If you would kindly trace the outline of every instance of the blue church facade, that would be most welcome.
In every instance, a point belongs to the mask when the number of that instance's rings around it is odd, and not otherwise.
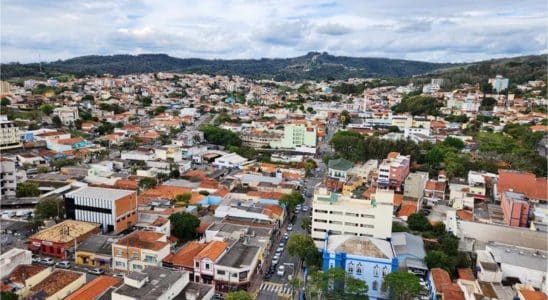
[[[368,289],[368,294],[370,299],[388,299],[388,295],[382,288],[383,281],[384,277],[390,273],[398,270],[398,260],[394,253],[392,246],[388,241],[366,237],[350,236],[329,236],[323,251],[323,270],[326,271],[331,268],[340,268],[344,269],[346,273],[351,275],[355,278],[366,282]]]

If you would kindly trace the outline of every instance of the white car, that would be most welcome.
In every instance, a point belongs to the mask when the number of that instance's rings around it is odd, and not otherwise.
[[[279,247],[276,249],[276,253],[280,253],[283,252],[284,248],[285,247]]]
[[[282,247],[282,249],[285,245],[284,241],[282,241],[279,243],[279,247]]]
[[[292,231],[293,229],[293,224],[289,224],[287,228],[287,231]]]
[[[307,206],[303,206],[302,209],[303,212],[307,212],[308,211],[308,207]]]
[[[288,232],[284,233],[284,238],[286,241],[289,237],[289,234],[287,233]]]
[[[56,263],[55,266],[55,267],[60,268],[66,269],[70,269],[72,265],[71,265],[70,261],[68,261],[64,260],[66,261],[61,261]]]
[[[51,258],[42,258],[40,261],[40,263],[46,265],[50,266],[54,265],[55,261]]]
[[[279,276],[284,276],[285,272],[285,266],[282,265],[278,267],[277,274]]]
[[[271,265],[274,266],[278,264],[279,260],[279,258],[275,257],[273,257]]]

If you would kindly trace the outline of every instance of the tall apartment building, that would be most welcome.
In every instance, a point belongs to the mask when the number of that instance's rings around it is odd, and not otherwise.
[[[299,124],[288,124],[284,126],[284,133],[282,138],[278,141],[274,141],[270,143],[271,148],[292,149],[301,152],[306,152],[315,153],[317,144],[317,132],[316,127]]]
[[[401,187],[410,171],[410,155],[404,156],[397,152],[392,152],[388,154],[387,158],[383,160],[379,167],[378,177],[377,182],[379,186],[384,187],[388,187],[393,188],[398,191],[401,190]]]
[[[20,139],[18,133],[19,130],[17,126],[13,121],[9,121],[5,115],[0,115],[0,150],[5,149],[17,148],[21,146]]]
[[[388,239],[391,235],[394,191],[377,189],[376,193],[370,200],[353,198],[329,191],[325,188],[319,188],[315,191],[312,206],[312,237],[319,248],[323,247],[328,231],[330,235],[344,235],[365,236],[383,239]]]
[[[86,186],[65,195],[65,205],[67,218],[70,219],[98,223],[102,225],[102,231],[118,233],[127,229],[137,223],[137,199],[135,191],[93,187]]]
[[[3,198],[5,196],[16,196],[16,173],[15,162],[6,158],[0,157],[0,198]]]
[[[487,81],[492,85],[494,91],[495,90],[498,93],[504,90],[508,89],[509,83],[509,79],[507,78],[505,78],[501,75],[496,75],[496,77],[495,78],[491,78]]]
[[[503,211],[504,217],[504,221],[507,225],[511,226],[522,227],[527,227],[529,218],[530,209],[530,205],[528,200],[524,194],[511,191],[507,191],[502,194],[501,203],[501,207]]]
[[[113,270],[134,271],[140,271],[144,270],[146,266],[161,266],[162,260],[170,254],[170,244],[167,240],[167,236],[161,233],[148,231],[142,231],[138,230],[133,232],[116,242],[112,244],[112,255],[113,259],[112,266]]]

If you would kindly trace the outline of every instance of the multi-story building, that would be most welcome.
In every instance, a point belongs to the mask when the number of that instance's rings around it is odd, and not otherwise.
[[[113,231],[117,233],[125,230],[137,223],[137,199],[135,191],[94,187],[90,187],[86,186],[65,195],[65,206],[67,218],[76,220],[99,223],[102,227],[103,232],[109,232]]]
[[[505,191],[507,192],[502,193],[501,203],[501,207],[504,215],[504,221],[508,226],[524,227],[528,226],[530,210],[530,205],[528,200],[524,194],[510,191]]]
[[[445,193],[447,185],[446,181],[442,179],[438,178],[439,179],[431,179],[427,181],[424,190],[424,201],[430,205],[434,205],[441,201],[445,200]]]
[[[491,78],[487,81],[492,85],[493,90],[494,90],[498,93],[507,89],[508,89],[509,83],[509,79],[507,78],[505,78],[501,75],[496,75],[495,78]]]
[[[16,174],[15,162],[4,157],[0,157],[0,197],[12,196],[16,196]]]
[[[215,265],[221,256],[225,253],[229,246],[229,242],[219,241],[212,241],[194,257],[194,281],[196,282],[209,284],[213,283],[216,270]]]
[[[486,194],[486,183],[484,175],[482,173],[474,171],[469,171],[468,176],[469,194],[475,198],[476,199],[485,200]]]
[[[384,277],[389,274],[398,270],[398,262],[391,243],[385,240],[362,236],[344,235],[328,236],[323,249],[323,270],[326,271],[332,268],[342,268],[346,273],[351,275],[355,278],[365,282],[369,288],[368,295],[370,299],[387,299],[387,291],[382,288]]]
[[[194,297],[187,297],[183,291],[189,284],[188,276],[185,271],[179,271],[171,270],[159,267],[150,266],[143,270],[127,274],[124,278],[123,284],[112,291],[111,300],[127,300],[150,299],[166,300],[177,299],[210,299],[208,298],[202,298],[199,292],[194,294]]]
[[[337,159],[333,159],[328,162],[328,175],[329,177],[343,182],[347,180],[348,178],[348,174],[349,170],[353,167],[353,163],[345,159],[341,158]]]
[[[254,276],[256,275],[257,268],[262,252],[261,247],[246,244],[243,240],[239,240],[221,257],[215,265],[215,273],[214,278],[216,290],[225,292],[235,290],[247,289],[250,285]]]
[[[21,146],[19,135],[18,133],[19,129],[17,125],[12,121],[8,121],[7,116],[3,115],[0,115],[0,150],[16,148]]]
[[[283,138],[278,141],[274,141],[270,143],[271,148],[287,149],[296,150],[294,151],[309,153],[315,153],[317,144],[317,132],[316,127],[312,126],[308,126],[299,124],[288,124],[284,126],[284,131]]]
[[[75,121],[79,119],[78,107],[69,107],[65,106],[63,107],[55,108],[53,112],[53,115],[58,116],[62,123],[67,126],[75,123]]]
[[[415,199],[421,202],[423,197],[424,189],[428,180],[429,176],[428,172],[415,172],[409,174],[405,180],[404,185],[404,197]]]
[[[161,266],[162,260],[170,254],[170,244],[167,240],[167,236],[158,232],[142,231],[138,230],[133,232],[116,242],[112,244],[112,255],[113,259],[112,266],[113,270],[132,271],[141,271],[147,266]]]
[[[388,239],[391,235],[394,193],[390,190],[385,190],[377,189],[376,193],[370,200],[353,198],[345,196],[329,191],[325,188],[319,188],[315,190],[312,208],[312,237],[315,241],[318,248],[322,247],[327,235],[349,235],[373,237],[383,239]]]
[[[404,183],[405,179],[409,173],[410,163],[410,155],[404,156],[397,152],[392,152],[388,154],[387,159],[383,160],[379,167],[378,176],[377,182],[379,186],[384,187],[389,187],[393,188],[397,191],[401,190],[401,185]]]

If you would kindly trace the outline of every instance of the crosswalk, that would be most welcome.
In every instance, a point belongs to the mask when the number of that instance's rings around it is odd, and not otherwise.
[[[260,287],[260,290],[266,292],[273,293],[277,294],[282,297],[291,297],[293,293],[293,288],[287,284],[283,284],[271,282],[263,282]]]

